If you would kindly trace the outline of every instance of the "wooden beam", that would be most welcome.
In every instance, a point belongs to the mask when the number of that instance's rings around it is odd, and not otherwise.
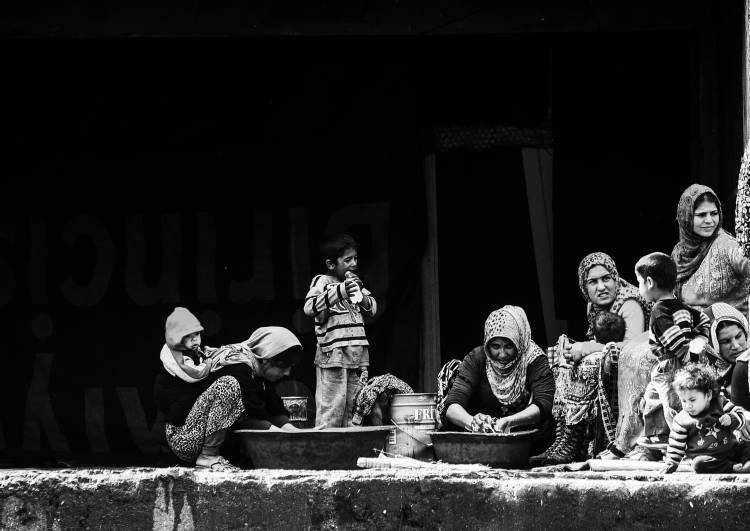
[[[438,272],[438,241],[436,164],[434,152],[425,156],[423,162],[423,169],[425,188],[427,223],[427,243],[422,263],[421,279],[422,295],[422,314],[420,368],[420,382],[422,392],[435,392],[437,387],[436,378],[442,363],[440,349],[439,277]]]

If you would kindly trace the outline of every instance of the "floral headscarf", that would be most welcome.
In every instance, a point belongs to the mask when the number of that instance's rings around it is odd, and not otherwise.
[[[491,313],[485,322],[484,349],[487,361],[486,366],[486,373],[493,393],[500,403],[507,405],[514,403],[525,394],[526,374],[528,365],[541,356],[546,356],[543,350],[532,341],[529,322],[523,309],[516,306],[507,305]],[[518,355],[512,360],[506,363],[493,360],[487,354],[487,344],[496,337],[502,337],[512,341],[518,351]]]
[[[620,277],[613,259],[605,253],[595,252],[586,256],[580,263],[578,268],[579,286],[584,298],[589,304],[587,319],[589,324],[586,338],[593,339],[594,335],[594,324],[597,314],[606,310],[617,313],[626,300],[632,299],[636,300],[642,308],[647,322],[653,305],[645,300],[640,294],[638,288],[626,281]],[[617,285],[617,291],[613,303],[607,307],[594,304],[589,297],[586,287],[586,280],[589,270],[596,266],[602,266],[611,274]]]
[[[703,185],[693,184],[686,189],[680,199],[677,209],[677,219],[679,230],[679,241],[673,250],[671,255],[677,266],[677,273],[678,295],[682,285],[696,272],[707,254],[712,243],[720,233],[724,232],[722,228],[723,216],[721,203],[711,188]],[[704,194],[709,194],[716,205],[719,213],[719,220],[717,229],[712,236],[706,238],[695,234],[693,228],[696,199]]]
[[[711,305],[705,312],[711,321],[710,330],[710,338],[711,344],[715,351],[716,355],[728,362],[721,354],[717,334],[718,325],[724,322],[730,322],[739,326],[747,336],[748,326],[748,322],[744,315],[738,310],[727,303],[719,302]]]

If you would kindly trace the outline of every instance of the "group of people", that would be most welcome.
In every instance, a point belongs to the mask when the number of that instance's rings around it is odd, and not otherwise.
[[[530,463],[535,466],[561,464],[587,458],[665,461],[664,472],[673,472],[685,454],[696,472],[750,471],[750,445],[747,441],[750,399],[748,388],[748,295],[750,291],[750,262],[735,238],[722,229],[722,207],[718,196],[707,186],[692,185],[682,194],[677,211],[680,239],[670,255],[658,252],[645,255],[633,267],[638,287],[623,279],[611,257],[598,251],[583,258],[578,269],[579,286],[587,304],[587,340],[575,342],[563,335],[546,354],[533,341],[523,309],[508,305],[490,314],[486,321],[484,343],[461,360],[446,364],[440,374],[441,413],[448,426],[475,431],[505,432],[517,426],[537,428]]]
[[[707,186],[692,185],[683,193],[678,206],[679,241],[670,255],[651,252],[633,267],[638,287],[622,279],[612,258],[601,251],[587,255],[578,266],[578,283],[586,303],[588,330],[584,342],[561,336],[555,345],[544,350],[535,343],[524,309],[509,304],[491,313],[485,322],[483,343],[460,360],[450,360],[438,374],[438,413],[443,429],[506,433],[515,429],[534,429],[531,465],[561,464],[585,458],[664,460],[666,472],[673,471],[685,454],[699,473],[750,470],[749,416],[747,321],[750,263],[735,238],[723,230],[720,198]],[[179,458],[213,470],[235,469],[218,451],[227,429],[241,421],[245,428],[296,430],[272,385],[302,359],[302,347],[293,332],[281,327],[258,328],[246,342],[215,348],[201,347],[200,322],[185,308],[177,308],[167,319],[161,371],[156,382],[156,402],[167,418],[166,440]],[[316,428],[356,425],[378,408],[381,397],[397,392],[412,392],[410,387],[391,375],[368,378],[369,354],[363,316],[374,315],[378,305],[357,274],[357,244],[352,238],[340,234],[321,245],[324,273],[313,278],[303,311],[314,320],[316,337]]]
[[[230,427],[252,429],[297,430],[272,384],[290,374],[291,368],[302,359],[303,351],[299,340],[289,329],[275,326],[258,328],[246,341],[217,348],[202,346],[202,324],[187,308],[177,307],[166,319],[165,342],[160,354],[162,366],[155,383],[156,405],[166,417],[166,440],[173,453],[183,461],[195,462],[197,468],[228,472],[239,469],[220,454],[220,448]],[[382,398],[394,393],[413,392],[406,383],[391,375],[368,378],[369,346],[364,326],[364,315],[371,316],[377,312],[377,303],[357,274],[358,258],[356,241],[346,234],[330,236],[320,245],[324,272],[314,277],[304,303],[304,313],[314,320],[317,343],[315,359],[316,371],[316,428],[339,427],[361,424],[365,419],[382,415]]]

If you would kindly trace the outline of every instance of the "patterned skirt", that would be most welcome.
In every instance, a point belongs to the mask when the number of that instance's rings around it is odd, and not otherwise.
[[[219,378],[205,391],[198,397],[186,419],[185,423],[179,427],[166,423],[166,438],[169,445],[175,455],[182,460],[192,463],[199,456],[206,438],[215,432],[232,426],[245,409],[242,403],[240,386],[237,380],[231,376],[224,376]]]

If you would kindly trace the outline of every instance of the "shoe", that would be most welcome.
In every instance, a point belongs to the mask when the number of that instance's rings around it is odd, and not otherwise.
[[[196,462],[196,469],[203,470],[208,470],[216,472],[237,472],[241,470],[240,468],[232,464],[222,456],[199,456]]]
[[[565,425],[563,418],[556,421],[556,435],[555,439],[548,449],[542,453],[532,457],[528,460],[531,467],[546,466],[549,455],[553,453],[560,444],[563,438]]]
[[[651,449],[658,449],[660,450],[664,448],[668,445],[669,434],[661,434],[660,435],[648,436],[642,436],[637,439],[636,444],[638,446]]]
[[[580,452],[584,438],[586,427],[584,421],[572,426],[565,425],[563,433],[560,442],[554,450],[548,453],[546,464],[551,465],[567,464],[576,460]]]
[[[610,449],[606,449],[599,453],[596,457],[596,459],[607,460],[616,460],[623,459],[625,455],[619,455],[611,450]]]
[[[627,459],[631,460],[640,461],[652,461],[657,462],[662,461],[662,455],[660,451],[647,448],[646,447],[638,446],[638,447],[629,454],[628,453]]]

